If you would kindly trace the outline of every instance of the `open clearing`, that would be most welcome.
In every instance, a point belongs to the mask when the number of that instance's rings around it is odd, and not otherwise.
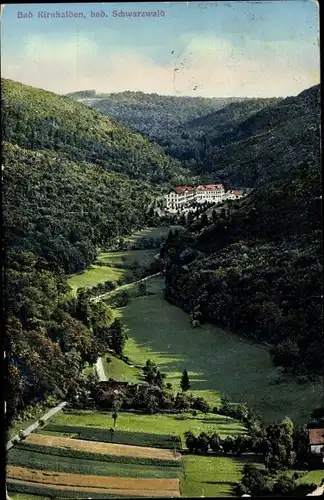
[[[184,433],[189,430],[196,434],[203,432],[217,432],[222,436],[237,434],[244,431],[240,423],[227,417],[212,414],[192,416],[192,413],[174,414],[156,414],[152,415],[126,412],[119,412],[116,428],[121,431],[148,432],[155,434],[163,434],[179,436],[184,444]],[[108,429],[112,424],[111,414],[105,413],[86,411],[62,412],[54,417],[51,421],[53,424],[73,426],[89,426],[100,427]]]
[[[109,354],[102,357],[102,362],[105,374],[108,380],[110,378],[121,382],[126,381],[132,383],[138,383],[141,379],[141,375],[140,370],[134,367],[130,366],[121,360]],[[111,360],[108,363],[107,359]]]
[[[308,421],[310,409],[316,406],[321,387],[321,383],[311,383],[299,385],[294,381],[287,381],[279,385],[271,383],[276,373],[265,346],[254,343],[239,336],[211,325],[204,325],[198,329],[191,328],[188,315],[178,308],[171,305],[162,298],[161,291],[164,282],[160,279],[160,293],[144,297],[133,298],[127,306],[121,309],[119,313],[128,328],[129,339],[126,345],[125,353],[134,364],[143,365],[148,358],[157,363],[162,372],[167,374],[166,382],[171,382],[177,390],[184,367],[188,370],[192,386],[192,392],[207,398],[213,406],[218,404],[221,393],[229,394],[235,402],[246,402],[249,406],[259,410],[267,422],[275,422],[289,415],[297,424]]]
[[[49,471],[45,472],[35,469],[24,468],[17,466],[9,466],[7,469],[7,477],[22,481],[30,481],[43,484],[93,488],[102,488],[116,491],[113,492],[118,494],[118,490],[138,491],[163,492],[167,497],[169,491],[179,492],[179,479],[139,478],[133,478],[111,477],[91,475],[70,474],[60,473]]]
[[[163,449],[144,447],[140,447],[128,445],[122,445],[111,443],[104,443],[96,441],[88,441],[75,439],[66,437],[52,436],[41,434],[31,434],[26,438],[25,442],[28,443],[40,445],[66,448],[70,449],[109,455],[116,456],[144,458],[150,458],[156,460],[162,460],[177,461],[181,460],[181,454],[177,454],[175,457],[172,451]]]
[[[150,263],[154,261],[154,256],[158,253],[159,249],[140,249],[136,250],[132,250],[113,252],[103,252],[98,255],[97,260],[104,263],[108,266],[122,265],[124,264],[128,265],[137,262],[140,266],[145,267],[149,267]]]
[[[181,493],[183,497],[202,497],[200,496],[210,497],[233,496],[232,491],[233,486],[241,480],[243,467],[246,463],[251,462],[251,459],[238,458],[232,457],[213,457],[194,455],[187,455],[183,457],[185,476],[181,483]]]
[[[90,288],[107,281],[116,281],[121,278],[126,271],[125,269],[116,268],[101,266],[92,265],[88,269],[83,272],[75,274],[68,278],[68,283],[72,288],[74,292],[79,288]]]

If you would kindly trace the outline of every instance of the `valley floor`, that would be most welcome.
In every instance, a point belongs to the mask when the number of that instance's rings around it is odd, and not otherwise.
[[[278,384],[278,371],[272,365],[266,347],[211,325],[206,325],[196,329],[192,328],[187,314],[165,301],[163,297],[164,280],[160,276],[147,280],[148,296],[137,297],[137,285],[128,285],[127,290],[130,296],[129,305],[114,311],[128,328],[128,338],[124,352],[134,367],[109,354],[101,358],[100,371],[102,378],[133,382],[142,380],[140,367],[149,359],[156,362],[162,372],[166,374],[166,382],[172,383],[173,391],[178,391],[182,372],[186,367],[191,381],[191,392],[207,399],[211,407],[218,406],[221,394],[227,394],[236,402],[246,402],[248,406],[259,410],[267,422],[276,422],[289,415],[298,425],[307,422],[310,412],[316,405],[321,387],[320,383],[298,385],[292,378]],[[97,476],[96,483],[100,484],[100,476],[111,476],[166,478],[179,478],[181,497],[213,497],[232,496],[232,487],[241,480],[243,466],[248,461],[255,463],[256,457],[202,456],[183,454],[181,466],[178,471],[166,464],[143,465],[139,462],[122,463],[126,458],[115,464],[116,458],[101,458],[95,455],[90,447],[86,457],[66,455],[67,451],[63,449],[54,453],[50,447],[44,452],[34,445],[34,449],[25,449],[23,444],[11,452],[11,465],[22,467],[21,477],[31,477],[29,467],[53,472],[44,474],[44,482],[51,475],[52,486],[42,487],[42,478],[25,492],[28,485],[14,475],[16,469],[12,468],[15,486],[11,485],[9,496],[14,500],[46,500],[58,474],[70,472],[87,475],[88,479],[83,479],[89,489],[91,473]],[[179,436],[184,447],[184,433],[189,430],[195,433],[215,431],[224,437],[244,432],[242,425],[235,420],[212,413],[194,416],[190,413],[151,415],[127,412],[120,412],[116,423],[115,442],[136,446],[172,446],[164,444],[170,437]],[[48,426],[38,433],[52,436],[67,436],[73,439],[84,439],[78,433],[81,427],[104,436],[113,425],[111,413],[94,411],[65,411],[54,417]],[[138,251],[138,260],[147,262],[154,252],[132,250],[128,252],[103,253],[97,258],[107,265],[94,271],[94,267],[70,278],[70,283],[75,290],[80,286],[92,286],[107,280],[116,280],[115,264],[135,259]],[[312,471],[299,481],[320,483],[322,471]],[[104,498],[116,498],[115,490],[107,491]],[[73,497],[86,497],[87,493],[74,491]],[[99,440],[110,442],[110,438],[106,436]],[[135,235],[133,239],[142,235],[143,231]],[[92,499],[96,495],[93,488]],[[159,441],[164,445],[153,444]]]
[[[119,310],[119,314],[128,328],[129,339],[126,346],[125,353],[134,364],[143,366],[148,358],[156,362],[163,373],[167,374],[166,382],[171,382],[175,389],[179,389],[179,385],[182,372],[186,367],[192,384],[192,392],[209,400],[211,405],[216,406],[222,393],[228,394],[235,402],[246,402],[249,406],[259,410],[267,422],[276,422],[288,416],[296,423],[306,423],[312,408],[316,406],[321,388],[320,382],[298,385],[294,379],[286,379],[283,383],[275,384],[278,377],[278,370],[273,367],[266,347],[211,325],[204,325],[198,329],[191,328],[187,314],[165,301],[162,295],[163,280],[156,278],[151,280],[149,288],[154,295],[133,298],[127,306]]]

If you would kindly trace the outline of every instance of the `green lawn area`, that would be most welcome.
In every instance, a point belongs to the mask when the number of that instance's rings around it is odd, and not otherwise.
[[[176,226],[162,226],[155,228],[151,227],[147,228],[134,232],[131,236],[127,237],[125,237],[125,241],[134,242],[139,239],[144,237],[148,237],[157,238],[162,236],[167,237],[170,227],[173,229],[178,227]]]
[[[108,292],[103,300],[108,304],[113,304],[117,297],[122,291],[126,291],[130,297],[137,297],[138,291],[138,284],[133,284],[129,283],[131,284],[126,284],[119,287],[117,291]],[[161,287],[164,283],[163,279],[159,276],[146,280],[145,283],[146,283],[148,292],[152,294],[161,294]],[[116,316],[121,316],[122,311],[115,310]]]
[[[86,426],[71,426],[51,424],[51,423],[36,432],[39,434],[62,436],[70,436],[77,439],[101,442],[133,445],[136,446],[152,447],[156,448],[173,449],[174,447],[173,435],[151,433],[134,431],[127,431],[114,428],[113,437],[109,429],[101,427]],[[176,439],[177,446],[179,449],[179,438]]]
[[[301,484],[308,483],[314,483],[319,486],[324,478],[324,470],[314,470],[307,472],[307,473],[304,477],[297,479],[297,482]]]
[[[120,412],[116,424],[116,430],[122,431],[145,432],[145,433],[175,435],[180,437],[185,446],[183,433],[190,430],[196,434],[203,432],[217,432],[223,436],[237,434],[242,432],[242,426],[237,422],[231,419],[217,415],[211,414],[204,415],[200,414],[194,417],[190,413],[176,414],[156,414],[154,415]],[[108,429],[112,426],[112,417],[110,412],[105,413],[88,411],[78,411],[70,412],[61,412],[51,419],[51,424],[74,426],[85,426],[102,427]]]
[[[122,269],[110,267],[93,265],[87,269],[83,272],[75,274],[68,278],[68,282],[74,291],[81,287],[90,288],[106,281],[116,281],[123,276],[126,271]]]
[[[109,354],[102,357],[103,365],[107,378],[111,378],[117,381],[126,381],[136,383],[140,381],[141,377],[140,370],[135,367],[130,366],[121,360]],[[107,361],[109,358],[110,362]]]
[[[126,264],[132,264],[136,262],[143,267],[148,267],[153,260],[154,262],[154,256],[158,253],[159,249],[142,249],[138,250],[133,250],[114,252],[103,252],[98,255],[97,260],[106,264],[113,267],[117,264],[119,265]]]
[[[191,455],[187,455],[183,457],[185,474],[180,486],[181,496],[186,497],[212,497],[233,496],[232,491],[233,486],[240,481],[244,464],[252,460],[248,458],[224,457],[214,456],[214,457]]]
[[[229,394],[235,402],[245,402],[261,412],[267,422],[274,422],[289,416],[297,423],[304,423],[308,420],[311,409],[316,406],[321,388],[321,383],[312,383],[300,385],[291,380],[279,385],[270,384],[276,372],[272,364],[266,347],[211,325],[205,325],[198,329],[191,328],[187,313],[163,300],[160,289],[165,285],[159,277],[155,283],[156,295],[133,298],[127,306],[121,309],[119,313],[128,330],[129,339],[126,346],[125,353],[134,364],[142,365],[149,358],[158,364],[162,372],[167,374],[166,382],[170,382],[178,389],[182,371],[186,368],[189,373],[193,392],[208,397],[211,404],[217,405],[221,393]]]

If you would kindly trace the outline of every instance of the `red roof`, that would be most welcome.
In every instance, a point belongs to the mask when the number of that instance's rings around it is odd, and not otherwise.
[[[204,185],[198,186],[197,190],[198,189],[204,191],[213,191],[217,189],[221,189],[224,188],[222,184],[217,184],[215,185]]]
[[[230,192],[235,195],[238,196],[242,195],[243,194],[243,190],[231,190]]]
[[[316,429],[310,429],[309,432],[309,440],[311,445],[324,445],[324,428],[318,428]]]
[[[179,194],[184,193],[186,191],[190,191],[195,189],[194,187],[188,186],[179,186],[174,188],[175,192]]]

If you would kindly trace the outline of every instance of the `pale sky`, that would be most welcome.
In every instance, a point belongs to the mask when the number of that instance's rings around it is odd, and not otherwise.
[[[258,97],[295,95],[320,81],[319,28],[319,6],[314,0],[278,0],[274,1],[226,2],[182,2],[70,4],[26,4],[6,5],[2,13],[1,72],[3,77],[62,94],[79,90],[94,89],[99,92],[120,92],[128,90],[162,94],[213,97]],[[82,12],[83,18],[44,18],[43,12]],[[125,13],[161,11],[159,17],[128,17]],[[91,17],[91,12],[103,13],[104,17]],[[124,17],[115,15],[124,12]]]

